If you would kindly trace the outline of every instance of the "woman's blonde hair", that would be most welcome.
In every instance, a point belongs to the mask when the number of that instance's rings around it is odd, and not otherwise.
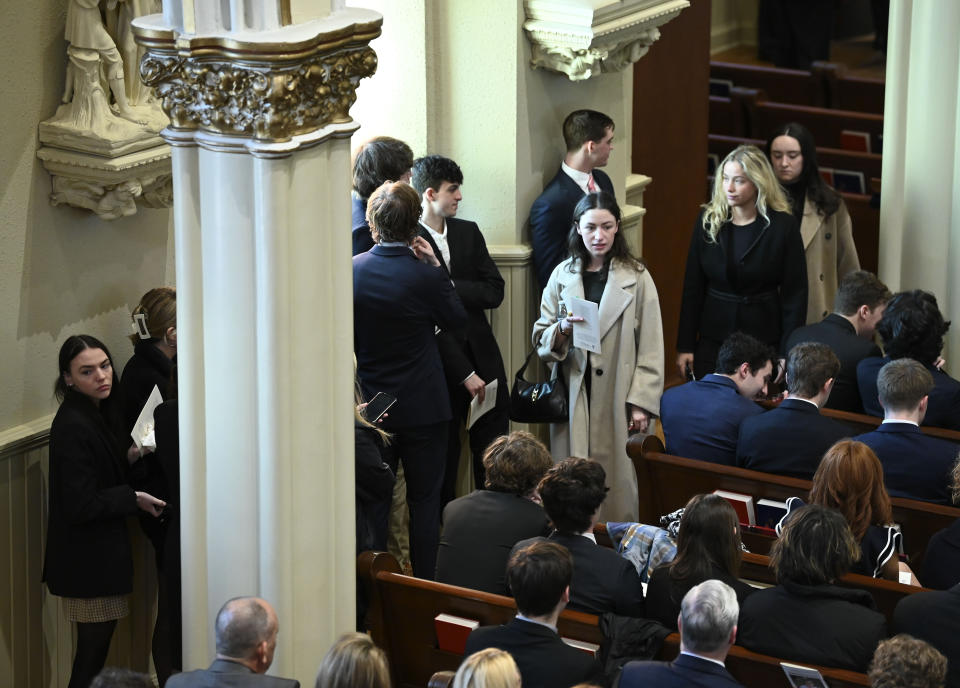
[[[176,328],[176,290],[171,287],[158,287],[148,291],[133,310],[131,316],[136,325],[137,316],[141,314],[150,341],[160,340],[164,338],[169,328]],[[128,336],[134,345],[143,338],[137,332]]]
[[[321,663],[315,683],[315,688],[391,688],[390,675],[386,656],[382,649],[376,646],[371,638],[364,634],[352,632],[342,635],[327,652]]]
[[[723,180],[723,171],[727,163],[736,162],[742,167],[744,175],[757,189],[756,207],[758,214],[770,225],[769,210],[791,212],[791,207],[784,190],[777,179],[767,158],[758,147],[750,145],[740,145],[725,157],[716,171],[711,201],[703,205],[703,226],[708,238],[708,243],[716,243],[721,226],[731,218],[731,209],[726,197]]]
[[[471,655],[464,660],[457,671],[453,681],[452,688],[521,688],[521,678],[516,663],[510,654],[502,650],[494,648],[487,648]]]

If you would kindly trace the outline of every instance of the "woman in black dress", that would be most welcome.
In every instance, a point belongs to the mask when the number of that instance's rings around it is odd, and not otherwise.
[[[125,518],[142,510],[156,518],[166,504],[145,492],[135,491],[127,482],[130,466],[140,458],[135,445],[124,439],[117,406],[111,394],[119,383],[107,347],[89,335],[70,336],[61,347],[55,393],[61,404],[51,427],[49,451],[49,513],[43,578],[52,594],[62,597],[66,616],[77,624],[77,648],[68,688],[85,688],[103,666],[117,620],[128,614],[126,595],[132,590],[133,565]]]
[[[807,273],[802,239],[789,203],[765,155],[755,146],[739,146],[726,156],[716,175],[711,201],[703,206],[695,226],[687,260],[677,342],[677,365],[683,377],[693,372],[697,379],[714,371],[717,353],[725,338],[736,331],[742,331],[772,346],[784,356],[782,344],[793,330],[805,324],[807,307]]]
[[[702,494],[692,497],[685,507],[680,523],[677,539],[677,553],[672,562],[653,571],[648,586],[646,596],[648,616],[676,631],[682,599],[691,588],[709,579],[718,579],[733,588],[740,603],[756,589],[738,579],[741,557],[741,539],[737,514],[727,500],[717,495]]]

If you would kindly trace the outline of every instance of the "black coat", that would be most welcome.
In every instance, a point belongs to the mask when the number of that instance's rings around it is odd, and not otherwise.
[[[518,667],[524,688],[567,688],[583,682],[602,683],[602,672],[599,662],[584,652],[565,644],[557,633],[544,625],[515,618],[503,626],[491,626],[474,629],[468,637],[465,650],[465,657],[480,650],[493,647],[506,651],[512,656]]]
[[[923,592],[905,596],[896,606],[892,622],[892,633],[906,633],[929,643],[948,658],[948,667],[946,688],[960,688],[960,583],[947,591]]]
[[[863,406],[857,381],[857,365],[862,359],[874,356],[881,356],[880,350],[872,340],[859,336],[849,320],[837,313],[831,313],[821,322],[805,326],[796,330],[788,337],[785,349],[787,353],[795,345],[802,342],[816,342],[828,345],[840,360],[841,368],[835,380],[831,394],[825,406],[834,409],[858,413],[863,413]]]
[[[53,421],[50,432],[49,511],[43,578],[52,594],[65,597],[88,598],[130,593],[132,589],[133,564],[125,517],[138,512],[134,490],[127,483],[126,459],[116,435],[91,400],[78,392],[68,391]]]
[[[689,590],[708,579],[677,581],[670,576],[670,567],[666,565],[654,570],[650,577],[646,594],[646,608],[648,618],[655,619],[672,631],[678,631],[677,619],[680,611],[682,599]],[[731,575],[719,567],[713,566],[709,578],[719,580],[734,589],[741,607],[747,596],[755,592],[755,588]]]
[[[960,519],[956,519],[950,526],[935,533],[930,539],[924,554],[920,580],[925,587],[936,589],[947,589],[960,583]]]
[[[549,534],[548,518],[541,506],[518,495],[488,490],[478,490],[447,503],[443,515],[443,525],[437,559],[436,581],[509,596],[505,577],[507,560],[514,545],[521,540]]]
[[[561,167],[531,207],[529,219],[534,268],[541,289],[545,288],[554,268],[569,256],[568,236],[573,223],[573,212],[578,202],[585,194],[579,186]],[[599,189],[613,195],[614,191],[612,183],[608,175],[601,170],[595,169],[591,172]]]
[[[395,476],[388,465],[382,461],[380,450],[380,439],[376,430],[355,421],[355,498],[357,553],[367,550],[376,550],[385,548],[385,516],[389,512],[395,480]]]
[[[876,609],[872,596],[867,590],[846,588],[828,584],[809,586],[787,582],[752,594],[746,600],[740,612],[737,642],[748,649],[792,662],[817,664],[823,666],[865,672],[879,641],[886,637],[886,619]]]
[[[132,430],[154,386],[157,386],[162,398],[166,401],[171,373],[174,363],[150,342],[145,340],[138,340],[135,345],[134,355],[129,359],[123,370],[121,381],[124,420],[124,424],[127,434]]]
[[[740,427],[737,449],[737,465],[746,469],[811,480],[824,454],[835,442],[853,435],[852,429],[837,420],[821,415],[818,408],[812,404],[800,399],[786,399],[773,409],[744,420]]]
[[[786,337],[806,321],[807,297],[807,274],[803,243],[795,218],[789,213],[770,211],[770,222],[739,260],[727,259],[731,232],[737,229],[729,222],[721,226],[717,243],[710,243],[702,224],[703,213],[697,218],[689,250],[685,274],[677,344],[679,352],[695,352],[701,338],[720,344],[733,332],[741,331],[767,343],[782,352]],[[714,360],[697,376],[714,371]],[[695,361],[698,368],[708,363]]]

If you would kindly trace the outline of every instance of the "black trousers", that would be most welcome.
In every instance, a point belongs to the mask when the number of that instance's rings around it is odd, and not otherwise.
[[[399,464],[403,465],[410,516],[410,544],[413,572],[416,577],[434,579],[439,536],[442,488],[446,461],[448,421],[438,423],[391,430],[391,441],[382,451],[383,460],[396,473]]]
[[[501,380],[498,384],[499,390],[497,406],[478,419],[468,432],[475,488],[484,489],[485,473],[482,462],[483,454],[493,440],[509,432],[509,396],[503,391],[507,389],[505,380]],[[454,499],[461,448],[460,429],[465,425],[468,415],[471,397],[462,385],[458,385],[456,389],[451,389],[450,393],[453,416],[448,432],[447,455],[445,474],[442,491],[442,506]]]

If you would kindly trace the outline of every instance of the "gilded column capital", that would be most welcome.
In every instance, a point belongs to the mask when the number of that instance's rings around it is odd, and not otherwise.
[[[356,128],[349,114],[360,79],[375,74],[378,58],[368,43],[379,35],[382,20],[377,13],[350,9],[322,20],[269,32],[253,34],[257,40],[240,40],[233,34],[186,36],[141,19],[134,26],[136,40],[146,51],[139,68],[142,81],[154,89],[171,124],[163,133],[170,143],[197,142],[223,149],[240,148],[257,152],[283,154],[306,143],[316,143],[330,135],[347,135]],[[160,20],[159,14],[145,20]]]

